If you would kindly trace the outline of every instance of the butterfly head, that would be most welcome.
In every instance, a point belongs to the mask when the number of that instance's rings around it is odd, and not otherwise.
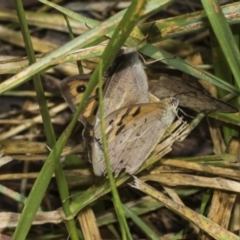
[[[170,99],[171,103],[175,108],[176,110],[178,107],[179,103],[179,99],[175,98],[176,97],[171,97]]]

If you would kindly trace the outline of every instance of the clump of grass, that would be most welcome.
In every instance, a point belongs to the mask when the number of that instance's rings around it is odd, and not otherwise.
[[[140,179],[135,178],[133,187],[145,193],[139,199],[131,201],[134,197],[125,198],[126,202],[121,203],[121,189],[119,198],[115,185],[131,193],[124,183],[132,181],[132,177],[123,173],[115,180],[110,176],[94,184],[89,168],[64,170],[60,161],[62,150],[65,154],[70,151],[65,146],[71,134],[86,100],[96,85],[100,74],[108,69],[120,47],[124,44],[131,47],[137,47],[139,52],[154,60],[159,60],[169,66],[216,86],[222,97],[226,95],[229,100],[239,95],[240,63],[238,45],[238,32],[230,28],[229,24],[237,24],[238,2],[220,7],[217,1],[202,0],[203,11],[196,11],[192,13],[159,20],[148,21],[148,18],[172,3],[171,1],[133,1],[127,10],[121,11],[102,22],[82,16],[48,1],[41,0],[45,7],[50,6],[67,16],[67,22],[61,14],[32,14],[24,10],[20,1],[15,0],[18,19],[11,19],[20,25],[24,41],[24,46],[20,41],[12,42],[25,47],[29,63],[27,67],[25,58],[1,63],[1,74],[14,73],[16,74],[0,83],[0,94],[8,93],[32,79],[40,110],[40,115],[8,130],[3,127],[0,135],[1,143],[4,154],[1,159],[4,164],[15,159],[29,161],[46,160],[37,176],[31,173],[11,174],[16,178],[36,178],[26,199],[17,192],[9,192],[9,188],[1,185],[2,193],[25,205],[21,214],[14,212],[2,212],[2,228],[12,227],[11,236],[15,239],[25,239],[29,231],[31,236],[36,237],[33,226],[45,223],[66,223],[66,230],[60,229],[52,234],[53,238],[69,236],[73,239],[90,238],[101,238],[97,226],[106,226],[119,239],[131,239],[135,233],[131,232],[126,219],[131,218],[141,231],[144,237],[158,239],[162,233],[142,216],[165,206],[188,222],[178,233],[174,232],[173,238],[179,238],[184,235],[184,230],[191,231],[203,238],[228,239],[238,239],[228,227],[237,194],[240,190],[237,157],[239,141],[235,138],[229,141],[232,136],[238,136],[239,119],[237,114],[212,113],[208,115],[223,122],[223,142],[220,131],[213,130],[217,126],[210,125],[213,143],[217,154],[198,158],[194,156],[186,158],[163,159],[164,155],[170,151],[173,142],[181,133],[185,137],[190,133],[189,128],[184,128],[180,131],[177,124],[182,124],[180,119],[173,128],[172,133],[162,143],[155,156],[148,160],[140,171],[158,162],[159,164],[139,175]],[[81,61],[95,57],[101,57],[101,65],[97,64],[82,100],[70,123],[57,141],[51,117],[64,109],[67,105],[49,107],[41,83],[40,74],[61,63]],[[214,53],[213,64],[214,75],[174,55],[156,46],[164,40],[173,48],[176,43],[171,39],[201,31],[208,28],[211,41],[209,52]],[[84,33],[36,60],[35,51],[41,49],[38,45],[56,47],[40,39],[33,39],[33,46],[28,30],[28,25],[45,28],[49,19],[52,25],[47,26],[67,32],[70,28],[74,34],[79,31],[77,24],[87,27]],[[47,146],[40,142],[10,142],[5,139],[16,137],[21,132],[35,126],[42,119]],[[41,204],[52,177],[54,172],[62,207],[53,211],[45,211]],[[200,212],[192,211],[181,199],[203,189],[212,189],[211,200],[209,190],[203,191]],[[201,112],[190,124],[191,130],[197,127],[205,115]],[[114,210],[110,210],[103,205],[103,195],[114,203]],[[6,28],[1,31],[13,36],[15,30]],[[42,229],[44,239],[51,233],[51,229]],[[2,117],[6,119],[21,112],[10,112]],[[145,182],[152,181],[158,184],[156,190]],[[80,159],[74,155],[67,159],[76,163]],[[96,220],[92,210],[102,213]],[[3,219],[12,215],[16,216],[9,222]],[[106,48],[100,43],[109,40]],[[11,10],[6,17],[10,22]],[[6,175],[0,176],[5,180],[10,178]],[[229,146],[226,155],[224,144]],[[111,198],[107,195],[111,190],[113,194]],[[140,23],[140,19],[146,19],[144,23]],[[81,223],[81,231],[76,221]],[[165,191],[160,191],[160,185]],[[104,214],[105,209],[110,212]],[[236,104],[234,99],[231,103]],[[114,225],[117,221],[119,226]]]

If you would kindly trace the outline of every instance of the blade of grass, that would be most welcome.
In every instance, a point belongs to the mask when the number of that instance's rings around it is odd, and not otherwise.
[[[143,222],[136,214],[124,205],[123,204],[124,212],[125,210],[127,216],[131,218],[140,229],[151,239],[156,240],[161,240],[161,238],[152,231],[150,227],[148,227],[148,225]]]
[[[237,46],[230,28],[223,14],[218,1],[216,0],[202,0],[202,3],[212,27],[216,37],[217,38],[223,52],[225,56],[229,66],[236,80],[236,84],[239,90],[240,88],[240,57],[239,50]]]
[[[211,74],[206,72],[205,71],[196,69],[196,67],[192,66],[185,61],[182,60],[173,55],[168,53],[163,50],[160,50],[153,46],[145,43],[144,46],[139,49],[139,51],[146,55],[155,59],[162,59],[161,61],[178,69],[189,74],[207,81],[210,82],[209,77],[213,79],[210,80],[214,83],[213,84],[219,87],[227,90],[230,91],[231,85],[227,83],[226,83],[219,78],[217,78]],[[68,14],[68,16],[74,17],[74,19],[78,20],[87,24],[88,24],[89,21],[89,27],[95,27],[97,23],[95,20],[92,24],[91,19],[84,17],[83,17],[63,8],[58,6],[55,4],[50,4],[53,6],[64,13],[64,14]],[[131,47],[133,47],[137,46],[140,40],[143,39],[143,35],[136,29],[135,29],[133,37],[130,37],[127,42]],[[156,50],[160,52],[158,57],[153,57],[153,55],[151,54],[147,54],[150,52],[154,52],[155,54]],[[169,3],[167,1],[160,3],[162,7]],[[201,12],[200,16],[206,18],[206,13],[202,12]],[[112,34],[113,33],[109,32],[111,33],[105,34],[111,38]],[[150,24],[148,28],[151,32],[151,27],[153,24],[153,22],[151,26]],[[152,34],[150,33],[145,31],[145,33]],[[40,1],[46,2],[48,2],[44,0]],[[150,49],[152,48],[150,47],[154,48],[156,49]]]
[[[202,201],[200,207],[200,213],[203,215],[206,213],[207,205],[211,199],[213,192],[212,190],[208,189],[204,194],[203,199],[202,197]]]
[[[99,102],[100,120],[102,136],[102,144],[104,155],[107,171],[107,173],[113,198],[114,207],[116,212],[122,235],[122,239],[132,239],[127,223],[122,206],[122,204],[117,190],[112,172],[111,168],[109,155],[108,152],[108,146],[105,131],[106,127],[104,117],[103,97],[102,82],[102,73],[101,68],[100,66],[99,68]],[[100,60],[100,65],[101,67],[101,62]]]
[[[222,50],[216,37],[212,30],[210,30],[210,39],[213,58],[213,60],[214,74],[218,77],[232,84],[233,84],[232,74]],[[239,134],[238,130],[235,126],[228,124],[224,124],[222,128],[224,140],[227,145],[228,142],[232,136],[238,136]],[[218,92],[219,96],[222,97],[227,94],[225,90],[219,89]],[[237,106],[237,97],[230,102],[236,106]]]
[[[13,239],[22,240],[26,239],[26,235],[30,228],[33,220],[46,190],[49,183],[54,170],[54,161],[58,161],[60,157],[62,150],[66,143],[66,142],[70,135],[81,111],[83,109],[84,103],[91,92],[91,87],[83,96],[83,98],[72,120],[66,129],[62,134],[52,150],[41,170],[32,188],[28,198],[25,206],[20,217],[17,227],[14,233]],[[73,216],[68,216],[67,220],[73,219]],[[89,84],[90,86],[93,84]]]
[[[100,63],[103,64],[103,72],[105,72],[107,68],[113,60],[117,52],[123,44],[140,18],[141,12],[145,6],[146,2],[142,1],[141,4],[136,1],[132,1],[131,5],[128,9],[118,26],[115,30],[113,35],[102,56],[102,62],[99,63],[91,77],[91,80],[97,77],[98,72],[100,68]],[[113,194],[114,204],[118,217],[120,224],[123,239],[126,239],[126,236],[128,236],[128,239],[131,239],[131,235],[125,218],[120,199],[119,198],[111,171],[111,169],[108,157],[106,150],[107,148],[107,143],[103,133],[103,140],[104,152],[106,160],[107,166],[107,170],[110,182],[111,189]],[[102,104],[98,107],[100,107],[102,118],[102,123],[104,125]],[[102,131],[104,132],[104,127],[102,124]],[[108,49],[112,47],[112,50]],[[99,95],[100,93],[102,91],[99,91]]]
[[[32,190],[29,195],[26,205],[23,210],[24,219],[21,214],[21,216],[14,235],[15,239],[21,240],[26,238],[27,233],[29,230],[32,222],[34,218],[36,212],[46,190],[52,174],[54,169],[54,164],[53,166],[54,159],[58,160],[61,154],[63,148],[72,131],[75,124],[87,98],[95,87],[97,83],[98,72],[99,64],[93,74],[84,94],[82,99],[72,120],[55,145],[47,159],[39,175],[33,186]],[[137,2],[139,1],[133,0],[131,4],[118,27],[118,31],[115,33],[116,37],[115,39],[111,39],[102,56],[103,68],[104,72],[110,66],[111,62],[118,51],[125,41],[140,17],[146,1]],[[107,29],[103,22],[103,26],[99,29]],[[68,219],[69,220],[73,218],[73,216],[69,216]],[[121,31],[121,36],[119,33],[119,28]],[[52,56],[50,53],[47,57]],[[108,19],[105,23],[109,21]],[[77,38],[73,40],[74,42]]]
[[[179,70],[189,74],[199,79],[201,79],[213,84],[218,87],[219,87],[228,91],[232,91],[236,93],[240,94],[240,93],[239,89],[209,73],[201,69],[199,69],[185,61],[165,51],[147,43],[143,43],[138,50],[142,53],[154,59],[158,60]],[[129,45],[132,46],[136,45],[136,40]]]
[[[51,123],[50,117],[47,106],[43,88],[41,83],[41,79],[39,74],[35,74],[33,77],[33,81],[36,93],[36,96],[38,101],[41,106],[40,111],[42,116],[44,128],[47,140],[49,147],[53,147],[55,143],[55,136],[52,124]],[[29,64],[32,64],[36,62],[36,58],[34,53],[32,44],[31,37],[29,34],[29,31],[24,12],[23,6],[21,1],[17,0],[15,0],[16,10],[17,8],[17,14],[19,19],[19,23],[21,28],[22,34],[25,44],[27,55],[28,56]]]
[[[154,43],[168,39],[170,39],[185,35],[186,34],[193,34],[202,30],[209,28],[210,25],[205,11],[200,11],[198,12],[197,11],[193,12],[172,17],[166,19],[162,19],[150,22],[150,21],[142,24],[139,26],[140,30],[143,34],[148,36],[146,40],[150,43]],[[221,8],[229,24],[234,24],[239,23],[240,19],[239,20],[240,12],[240,6],[239,1],[235,3],[231,3],[220,7]]]
[[[210,39],[211,47],[212,51],[213,61],[214,74],[224,80],[232,84],[232,76],[230,68],[228,67],[226,59],[214,33],[211,28],[210,31]],[[226,91],[222,90],[219,90],[219,94],[221,98],[222,97],[225,95],[226,95]]]
[[[203,0],[202,3],[205,9],[207,15],[212,27],[213,31],[210,31],[210,35],[212,40],[213,49],[215,54],[213,59],[214,61],[214,69],[216,76],[220,77],[224,79],[229,82],[232,80],[231,73],[232,72],[235,78],[235,84],[238,89],[240,89],[240,83],[239,79],[240,75],[240,63],[239,50],[238,48],[231,30],[219,5],[218,1],[214,0],[208,1]],[[223,127],[224,139],[226,144],[230,140],[232,136],[239,136],[239,131],[234,126],[230,126],[225,124]],[[220,94],[222,97],[224,93],[221,90]],[[231,101],[237,105],[237,101]]]
[[[134,185],[131,185],[132,187],[137,189],[145,193],[146,194],[151,196],[160,201],[168,208],[173,211],[180,216],[184,218],[192,223],[196,225],[211,236],[216,239],[220,239],[225,240],[223,239],[239,240],[239,237],[221,227],[217,224],[213,222],[206,217],[200,214],[199,214],[188,208],[183,205],[177,203],[173,201],[167,197],[162,193],[153,188],[139,179],[135,177],[135,181]]]
[[[144,24],[139,26],[141,32],[144,36],[148,35],[147,41],[151,43],[176,36],[180,36],[184,34],[188,33],[192,31],[198,31],[203,28],[207,28],[209,26],[209,22],[206,15],[204,11],[202,12],[195,12],[191,14],[178,16],[176,17],[153,22]],[[50,26],[52,21],[53,17],[52,13],[39,16],[34,13],[30,13],[26,11],[25,13],[29,24],[40,27],[45,28]],[[222,10],[227,19],[230,24],[235,24],[239,22],[239,17],[240,7],[239,3],[233,3],[222,7]],[[13,42],[13,38],[15,40],[13,44],[20,44],[21,39],[15,36],[19,35],[17,31],[13,31],[9,34],[10,29],[3,28],[0,37],[5,38],[6,34]],[[157,7],[154,1],[149,1],[145,13],[149,15],[157,9],[159,10],[162,6],[165,6],[163,0]],[[51,44],[51,48],[48,41],[46,44],[43,40],[36,39],[39,44],[36,43],[36,46],[42,45],[40,46],[42,47],[37,50],[42,52],[43,47],[42,46],[47,44],[47,49],[53,49],[58,46]],[[64,27],[61,21],[62,16],[59,14],[54,14],[54,25],[56,30],[56,25],[59,21],[63,29],[57,28],[59,30],[65,31],[65,27]],[[2,13],[0,9],[0,16],[7,20],[7,16],[11,16],[11,21],[17,21],[13,18],[14,14],[12,11],[9,11]],[[80,16],[80,21],[85,24],[89,27],[92,25],[87,22],[93,20]],[[76,21],[72,22],[69,18],[74,33],[74,27],[76,27]],[[152,38],[158,36],[158,39],[154,41],[151,41]],[[75,18],[76,13],[67,15],[72,16]],[[112,33],[107,33],[106,36],[111,37]],[[48,21],[46,26],[40,24]],[[168,4],[172,1],[165,1],[166,4]],[[135,29],[133,33],[134,38],[135,33],[134,35]],[[12,74],[15,71],[11,71]],[[62,11],[61,9],[58,11]],[[150,11],[148,14],[148,10]],[[34,40],[34,36],[32,39]]]
[[[65,20],[67,24],[68,31],[69,33],[70,39],[74,39],[74,35],[68,19],[66,15],[63,15]],[[81,62],[82,61],[77,61],[77,63],[79,74],[83,74],[83,68]]]
[[[55,4],[57,3],[50,2],[46,0],[38,0],[44,4],[48,5],[62,13],[66,16],[78,21],[85,24],[90,28],[93,28],[97,26],[100,22],[96,20],[80,15],[82,14],[78,14],[75,12],[70,10],[70,9],[62,7],[62,6]],[[124,12],[126,11],[125,9]]]
[[[52,148],[56,141],[54,132],[46,101],[43,88],[41,83],[41,79],[39,74],[33,75],[33,81],[37,96],[38,101],[40,105],[40,111],[42,116],[42,120],[44,127],[44,129],[49,147]],[[15,3],[20,24],[24,40],[26,47],[28,57],[30,64],[36,62],[36,58],[34,52],[29,31],[24,12],[22,1],[18,0],[15,0]],[[66,180],[63,172],[61,164],[59,161],[52,162],[55,166],[55,173],[59,191],[62,201],[67,199],[63,204],[63,209],[67,217],[71,215],[69,208],[70,201],[69,200],[69,193]],[[67,221],[70,234],[73,239],[77,239],[77,233],[75,225],[74,220]],[[26,217],[27,213],[25,211],[21,219],[23,219]],[[15,232],[14,236],[18,236],[18,233]],[[20,221],[19,219],[19,224],[21,224]]]
[[[207,115],[218,120],[238,126],[240,126],[240,121],[238,113],[234,114],[220,113],[214,112]]]
[[[162,207],[164,207],[162,203],[150,197],[144,197],[140,199],[142,200],[133,201],[126,203],[125,202],[125,206],[131,210],[136,216],[145,215]],[[113,211],[110,211],[97,217],[97,223],[99,227],[102,226],[111,224],[117,221],[116,216]],[[182,198],[186,197],[186,196],[190,197],[192,195],[197,192],[199,192],[199,188],[192,188],[187,190],[185,189],[180,190],[176,190],[176,193]],[[130,216],[126,214],[126,218]]]
[[[75,199],[71,204],[71,208],[72,212],[74,215],[84,207],[100,197],[104,195],[110,191],[109,183],[105,181],[100,181],[97,186],[93,186],[86,191],[80,196]],[[139,172],[147,168],[157,161],[161,158],[171,150],[170,146],[174,140],[179,137],[182,139],[182,136],[186,136],[186,130],[188,126],[187,124],[182,123],[182,121],[178,120],[173,124],[174,126],[171,130],[173,134],[172,133],[171,138],[172,139],[168,138],[164,141],[164,144],[160,144],[163,148],[158,149],[158,152],[157,157],[150,157],[143,165],[138,171]],[[116,185],[118,186],[125,182],[125,181],[129,179],[130,175],[127,175],[123,172],[116,180]]]
[[[112,17],[101,23],[101,24],[69,42],[63,46],[53,51],[39,61],[33,64],[25,69],[21,72],[17,74],[0,84],[0,94],[13,88],[27,81],[34,74],[42,71],[58,61],[59,59],[75,49],[84,47],[96,44],[102,41],[102,36],[114,30],[114,28],[118,25],[120,20],[122,17],[122,13],[118,13]],[[149,1],[149,2],[145,11],[140,17],[143,18],[156,11],[156,8],[158,11],[159,4],[159,0]],[[128,24],[128,22],[125,23]],[[103,65],[104,67],[104,62]]]
[[[94,20],[90,18],[83,16],[66,8],[60,6],[54,3],[50,2],[46,0],[38,0],[41,2],[50,6],[54,8],[60,12],[73,19],[85,24],[90,28],[93,28],[100,24],[100,21]],[[175,0],[163,0],[160,2],[157,0],[151,0],[149,1],[148,1],[144,14],[141,16],[148,17],[152,15],[153,15],[162,9],[162,8],[166,7],[171,4]],[[126,10],[127,9],[123,10],[118,13],[121,18],[124,14],[125,14]],[[108,36],[109,37],[107,33],[106,36]]]
[[[199,12],[195,12],[182,15],[165,19],[161,19],[153,22],[148,22],[140,25],[141,31],[144,35],[148,35],[148,42],[152,43],[184,35],[187,33],[192,33],[206,29],[209,25],[205,11],[201,11]],[[64,32],[68,31],[61,18],[60,14],[46,13],[41,13],[41,15],[38,15],[34,12],[26,11],[26,15],[27,19],[29,25],[38,27],[39,28],[43,28],[52,29]],[[232,3],[225,5],[221,7],[224,14],[227,20],[230,25],[236,24],[240,22],[239,14],[240,12],[240,5],[237,0],[236,3]],[[149,0],[147,6],[146,11],[150,10],[150,5],[152,10],[145,17],[152,15],[159,11],[163,6],[165,7],[175,1],[171,0],[165,0],[161,1],[157,0]],[[0,19],[6,21],[18,22],[13,10],[5,9],[0,9]],[[78,22],[80,20],[70,20],[73,30],[74,34],[82,34],[83,31]],[[94,23],[95,20],[91,19],[81,16],[81,23],[85,24],[90,28],[95,26]],[[56,7],[54,5],[51,7],[57,8],[59,12],[68,11],[70,13],[66,15],[74,19],[78,19],[78,14],[75,13],[71,14],[71,11],[64,8],[61,11],[61,7],[57,5]],[[50,4],[52,2],[45,1],[41,3]],[[154,26],[150,30],[150,32],[148,28]]]
[[[144,47],[141,47],[145,49],[140,49],[140,51],[148,56],[152,57],[154,59],[167,59],[165,63],[170,65],[197,78],[213,83],[213,84],[229,91],[233,91],[239,93],[239,91],[235,88],[229,84],[223,82],[219,83],[217,82],[222,80],[219,79],[209,73],[203,71],[197,70],[197,69],[190,66],[184,61],[180,60],[174,56],[169,54],[166,52],[155,47],[150,45],[148,45]],[[23,73],[22,74],[18,74],[14,77],[9,79],[0,85],[0,93],[6,90],[8,90],[14,87],[19,83],[26,81],[26,76],[23,75],[25,70],[21,72]],[[135,37],[129,40],[128,41],[128,45],[134,47],[137,45],[142,38],[142,34],[137,34],[137,36],[134,32]],[[148,10],[153,10],[149,7],[154,7],[155,1],[152,2],[152,1],[147,5],[148,7],[145,12],[145,17],[149,12],[146,11]],[[71,45],[77,44],[75,42],[71,42]],[[79,42],[81,42],[81,37],[79,37],[75,39],[79,38]],[[16,79],[19,75],[22,79]],[[61,48],[61,52],[66,51]],[[116,19],[112,19],[112,21],[117,21]],[[154,53],[157,51],[158,52],[155,56]],[[107,29],[104,34],[107,34]],[[151,46],[152,49],[149,49],[150,47]],[[39,63],[42,61],[40,59]],[[153,5],[150,5],[151,2]],[[84,37],[86,36],[83,33]]]

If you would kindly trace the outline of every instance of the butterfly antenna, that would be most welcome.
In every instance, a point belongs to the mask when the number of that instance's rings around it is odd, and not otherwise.
[[[190,115],[186,114],[187,113],[182,110],[183,109],[178,108],[179,112],[180,110],[184,115],[189,117],[193,119],[194,119],[194,117]],[[177,115],[178,118],[182,118],[180,117]]]

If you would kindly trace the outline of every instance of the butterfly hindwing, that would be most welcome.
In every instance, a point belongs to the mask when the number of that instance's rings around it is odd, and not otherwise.
[[[106,124],[106,135],[108,143],[108,151],[112,170],[115,174],[115,178],[123,168],[129,173],[133,174],[144,162],[160,140],[167,128],[173,121],[176,115],[176,110],[177,106],[175,98],[170,98],[158,103],[137,104],[129,107],[124,107],[111,113],[105,118]],[[102,146],[100,123],[95,128],[94,135],[92,156],[93,162],[94,173],[99,176],[106,174],[106,169]]]

